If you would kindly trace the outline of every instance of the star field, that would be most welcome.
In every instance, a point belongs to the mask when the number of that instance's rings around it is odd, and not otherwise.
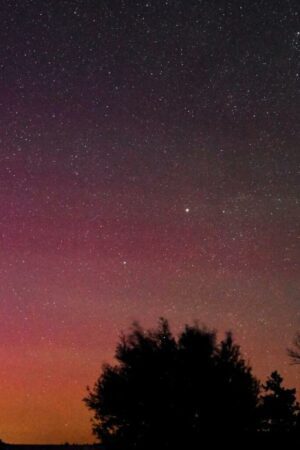
[[[93,384],[105,360],[110,362],[119,335],[134,319],[152,327],[160,316],[168,318],[175,332],[183,323],[197,320],[221,332],[231,328],[258,376],[265,378],[274,368],[280,370],[287,384],[300,389],[299,370],[289,364],[286,350],[300,326],[299,289],[299,182],[297,178],[299,138],[300,10],[298,0],[275,1],[169,0],[164,1],[86,0],[8,0],[0,5],[0,93],[0,322],[0,438],[6,441],[28,443],[93,442],[88,412],[82,402],[87,384]]]

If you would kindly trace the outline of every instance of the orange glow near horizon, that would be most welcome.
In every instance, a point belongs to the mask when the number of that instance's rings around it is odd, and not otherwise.
[[[155,326],[160,316],[168,319],[175,334],[187,323],[198,322],[218,331],[220,339],[226,330],[231,330],[255,373],[263,382],[273,370],[278,370],[287,386],[300,388],[300,368],[291,365],[286,351],[300,327],[298,230],[299,216],[299,75],[299,1],[200,0],[126,0],[52,1],[13,0],[0,3],[0,439],[10,443],[92,443],[91,415],[82,401],[88,385],[92,386],[100,374],[103,362],[112,361],[119,334],[137,320],[146,328]]]

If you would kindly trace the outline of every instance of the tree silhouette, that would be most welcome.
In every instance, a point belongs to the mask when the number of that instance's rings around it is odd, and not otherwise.
[[[144,330],[138,324],[134,324],[129,334],[122,336],[116,350],[115,356],[117,361],[116,365],[104,365],[102,373],[91,391],[88,387],[88,394],[84,401],[90,410],[94,412],[93,431],[107,449],[153,449],[159,445],[160,449],[178,448],[179,445],[198,444],[203,443],[203,434],[222,433],[234,433],[238,431],[256,431],[258,424],[257,406],[259,399],[259,385],[240,353],[240,349],[233,341],[232,335],[228,333],[224,341],[216,343],[216,333],[197,326],[186,326],[177,340],[172,334],[166,319],[161,319],[156,330]]]
[[[289,349],[288,348],[288,353],[291,359],[293,364],[300,364],[300,332],[296,334],[294,341],[294,347]]]
[[[221,412],[223,418],[222,423],[223,432],[232,433],[237,430],[252,432],[257,430],[259,417],[257,409],[258,405],[259,385],[258,381],[252,376],[252,370],[241,356],[239,345],[234,344],[232,334],[227,332],[226,338],[221,344],[217,350],[216,358],[218,379],[216,381],[216,388],[218,393],[219,405],[219,412]]]
[[[296,390],[284,388],[282,385],[283,379],[276,370],[274,371],[268,379],[266,383],[263,387],[265,394],[262,399],[262,404],[261,408],[262,414],[262,430],[277,433],[287,433],[299,431],[299,406],[296,400]]]

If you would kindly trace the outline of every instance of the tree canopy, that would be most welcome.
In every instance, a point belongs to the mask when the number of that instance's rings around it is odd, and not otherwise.
[[[273,371],[267,380],[265,385],[263,385],[264,396],[261,409],[262,413],[262,427],[263,431],[269,431],[279,433],[289,433],[295,431],[296,429],[299,418],[299,405],[296,400],[296,389],[288,389],[282,386],[283,379],[277,371]]]
[[[227,333],[223,341],[217,342],[216,333],[196,325],[190,326],[186,325],[177,338],[171,333],[167,320],[161,319],[155,330],[145,330],[136,322],[127,335],[122,335],[116,349],[116,364],[103,366],[102,373],[92,389],[88,388],[88,393],[84,401],[89,409],[94,413],[93,432],[107,449],[138,449],[143,450],[156,448],[165,449],[203,442],[203,435],[233,435],[240,432],[253,433],[260,431],[296,431],[299,409],[295,399],[295,391],[282,388],[282,379],[278,373],[274,372],[263,387],[253,374],[250,366],[243,357],[231,333]]]
[[[291,359],[293,364],[300,364],[300,332],[298,332],[295,337],[294,341],[294,345],[293,348],[288,349],[288,353]]]

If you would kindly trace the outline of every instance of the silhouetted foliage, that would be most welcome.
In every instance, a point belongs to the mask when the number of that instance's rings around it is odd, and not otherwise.
[[[252,370],[241,356],[239,345],[234,344],[232,334],[227,332],[226,340],[222,341],[216,352],[217,374],[216,386],[217,394],[217,398],[220,399],[218,406],[218,412],[221,413],[218,429],[220,429],[222,423],[223,432],[232,433],[236,431],[245,431],[252,432],[257,430],[258,422],[258,416],[257,412],[259,389],[259,384],[252,374]]]
[[[296,390],[284,388],[282,385],[283,379],[276,370],[274,371],[268,379],[263,387],[265,394],[262,398],[262,404],[261,408],[262,414],[262,430],[279,433],[299,432],[299,405],[296,400]]]
[[[116,350],[117,365],[104,365],[102,374],[92,390],[88,389],[88,395],[84,400],[89,409],[94,411],[93,432],[105,445],[107,449],[129,449],[178,448],[180,444],[187,448],[188,443],[198,444],[203,443],[203,434],[225,434],[256,431],[259,427],[258,405],[259,401],[259,384],[252,374],[250,367],[241,356],[240,350],[229,332],[221,343],[216,343],[216,334],[196,325],[185,327],[178,339],[173,336],[166,320],[161,319],[156,330],[148,331],[135,324],[129,334],[122,336]]]
[[[288,349],[288,353],[291,359],[293,364],[300,364],[300,332],[296,334],[294,341],[294,347]]]

